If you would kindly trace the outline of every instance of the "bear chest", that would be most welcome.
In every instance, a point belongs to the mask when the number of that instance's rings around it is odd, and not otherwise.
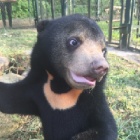
[[[81,90],[74,89],[67,93],[58,94],[53,92],[50,87],[50,81],[49,81],[43,85],[42,95],[40,99],[39,107],[41,120],[43,125],[43,128],[45,139],[50,140],[69,140],[75,135],[78,133],[79,133],[88,129],[90,125],[89,126],[88,120],[90,113],[91,95],[87,93],[85,93]]]
[[[87,112],[86,112],[78,107],[79,106],[75,106],[69,109],[65,110],[59,110],[57,109],[55,110],[50,107],[49,104],[47,106],[42,108],[43,111],[41,111],[41,121],[42,121],[45,138],[48,140],[70,140],[70,138],[80,132],[87,130],[89,126],[88,122],[88,118],[89,114],[87,109]]]
[[[89,120],[90,112],[91,101],[91,97],[90,95],[86,93],[82,93],[78,99],[77,104],[72,107],[68,109],[62,110],[57,109],[53,109],[46,99],[43,92],[42,92],[41,96],[38,96],[41,98],[38,98],[38,108],[40,113],[40,117],[43,127],[43,131],[45,139],[46,140],[69,140],[74,136],[79,133],[84,131],[90,128]]]

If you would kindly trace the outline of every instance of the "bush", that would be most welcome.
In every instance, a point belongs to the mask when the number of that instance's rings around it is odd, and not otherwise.
[[[29,16],[28,5],[28,1],[26,0],[17,0],[17,2],[13,3],[12,10],[12,14],[13,18],[24,18]],[[29,8],[31,8],[30,11],[33,11],[32,7]]]

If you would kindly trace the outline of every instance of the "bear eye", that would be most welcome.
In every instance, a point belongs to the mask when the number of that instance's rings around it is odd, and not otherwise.
[[[77,46],[78,42],[76,39],[71,39],[69,42],[70,45],[73,46]]]
[[[105,55],[107,51],[107,49],[105,47],[102,51],[103,55],[105,56]]]
[[[75,38],[71,38],[67,40],[67,43],[68,49],[73,50],[77,48],[80,44],[80,43],[79,39]]]

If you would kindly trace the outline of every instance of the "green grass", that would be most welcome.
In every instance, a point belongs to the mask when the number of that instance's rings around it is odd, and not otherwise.
[[[106,92],[110,106],[115,117],[117,122],[119,134],[119,136],[118,140],[139,140],[140,138],[140,112],[140,68],[138,65],[128,62],[128,61],[121,58],[112,54],[109,54],[108,57],[111,68],[108,76]]]
[[[27,29],[25,30],[22,29],[18,30],[20,29],[15,30],[17,29],[9,30],[1,29],[0,32],[0,54],[2,54],[6,56],[14,55],[15,53],[18,54],[25,52],[25,50],[28,50],[32,48],[35,42],[36,38],[36,30],[34,29]]]
[[[97,22],[100,27],[102,30],[107,40],[108,38],[109,24],[108,22],[104,21],[99,21],[101,22]],[[112,40],[118,41],[119,39],[119,30],[112,30]],[[113,27],[119,27],[119,22],[114,22],[112,26]]]
[[[119,135],[118,140],[139,140],[140,138],[140,69],[139,65],[135,64],[134,64],[115,55],[109,53],[108,56],[108,60],[110,64],[110,71],[108,75],[106,87],[106,93],[109,105],[117,123]],[[18,54],[22,55],[25,51],[26,50],[31,49],[35,41],[36,34],[35,30],[7,30],[9,31],[0,31],[0,53],[5,56],[10,56],[11,58],[11,54],[14,58],[14,54]],[[0,140],[16,140],[21,139],[19,140],[29,139],[29,140],[33,139],[40,140],[44,138],[42,136],[41,125],[38,119],[34,117],[30,117],[26,120],[17,115],[13,115],[12,118],[13,121],[18,123],[19,127],[11,134],[8,135],[10,136],[5,136],[2,138],[0,138]],[[8,36],[6,39],[5,32]]]
[[[140,48],[139,45],[140,47],[140,36],[138,39],[136,36],[136,29],[135,31],[132,27],[132,32],[131,36],[130,45],[134,45],[137,49],[137,47]],[[108,38],[108,33],[109,27],[109,23],[108,23],[105,21],[99,21],[101,22],[97,22],[100,27],[102,30],[106,38],[107,40]],[[116,30],[112,30],[112,41],[119,41],[119,31],[117,28]],[[113,22],[112,28],[113,27],[120,27],[119,22]],[[136,25],[136,21],[134,21],[133,24]]]

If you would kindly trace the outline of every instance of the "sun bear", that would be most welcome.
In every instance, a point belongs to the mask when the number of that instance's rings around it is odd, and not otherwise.
[[[105,57],[106,53],[105,38],[101,30],[95,22],[95,21],[79,14],[72,15],[52,20],[45,20],[39,23],[37,27],[38,34],[36,43],[31,54],[31,70],[25,79],[16,83],[9,84],[0,82],[0,111],[11,114],[15,113],[27,115],[35,115],[39,117],[42,123],[44,138],[46,140],[117,140],[117,130],[116,125],[105,98],[104,90],[105,78],[109,68],[108,62]]]

